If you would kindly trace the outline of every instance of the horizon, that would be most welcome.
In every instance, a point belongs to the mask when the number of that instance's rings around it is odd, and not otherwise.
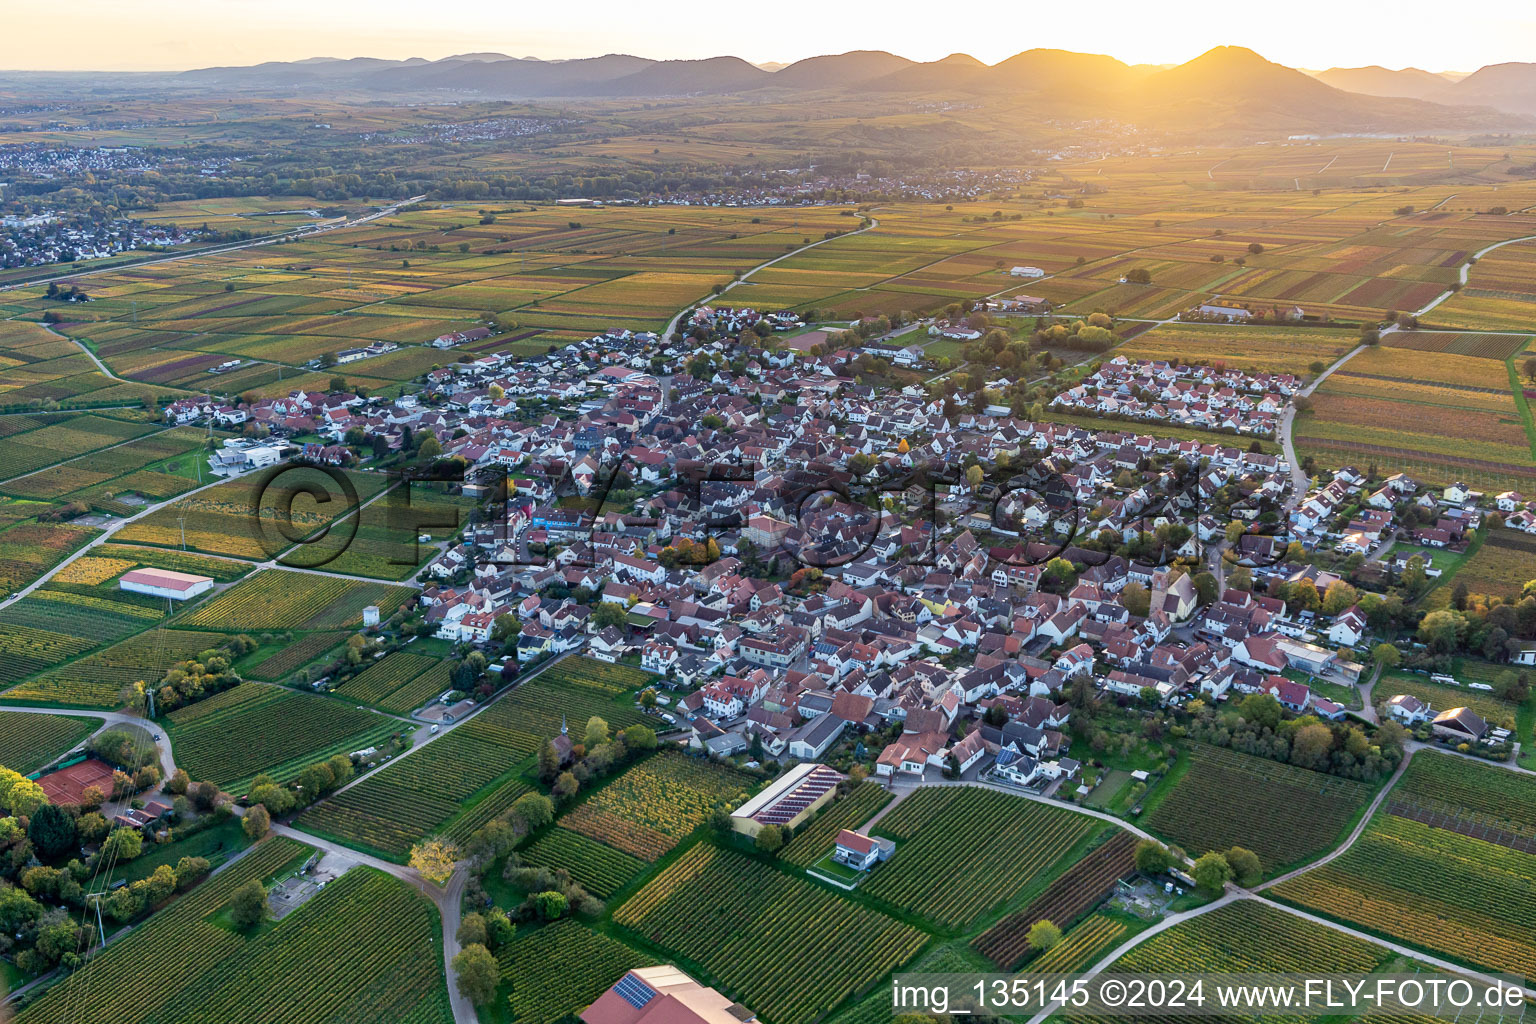
[[[341,62],[360,59],[375,59],[400,62],[415,60],[437,63],[468,55],[497,54],[507,59],[560,63],[611,56],[627,56],[662,62],[732,57],[773,73],[805,60],[854,52],[885,52],[920,63],[932,63],[951,57],[971,57],[982,61],[984,66],[992,67],[1031,49],[1062,50],[1079,54],[1108,56],[1132,67],[1176,68],[1209,52],[1211,48],[1178,61],[1131,61],[1115,54],[1089,49],[1076,50],[1059,46],[1042,46],[1014,52],[993,60],[984,60],[966,51],[953,51],[935,58],[917,58],[901,52],[874,47],[809,54],[791,59],[752,59],[736,53],[719,53],[696,57],[661,56],[617,50],[571,56],[549,57],[535,53],[510,54],[499,50],[461,50],[434,56],[411,53],[400,56],[361,52],[339,56],[333,53],[316,53],[300,57],[278,57],[224,64],[197,64],[183,67],[129,68],[78,67],[36,68],[0,66],[0,74],[176,74],[215,67],[239,67],[275,63],[296,64],[327,61]],[[1267,60],[1310,74],[1336,70],[1361,70],[1375,67],[1390,72],[1419,71],[1441,76],[1466,76],[1483,67],[1505,62],[1495,62],[1474,67],[1426,67],[1410,64],[1395,65],[1376,63],[1321,66],[1281,62],[1257,49],[1236,44],[1216,44],[1248,49]]]
[[[1178,15],[1152,20],[1126,0],[1113,0],[1090,30],[1070,11],[1041,11],[1021,23],[1015,10],[989,0],[964,25],[890,25],[861,32],[858,38],[820,47],[803,27],[821,12],[803,0],[792,0],[773,24],[693,28],[721,23],[699,0],[685,0],[662,21],[634,26],[631,12],[613,0],[596,0],[578,36],[556,11],[507,12],[482,0],[443,0],[432,25],[415,24],[420,12],[399,0],[362,5],[346,0],[320,9],[291,0],[256,5],[243,0],[149,0],[130,9],[100,0],[82,0],[67,47],[46,44],[59,25],[44,9],[28,9],[9,14],[10,30],[0,42],[0,69],[13,72],[167,72],[309,59],[315,57],[437,60],[463,53],[496,52],[556,61],[623,52],[658,60],[687,60],[730,55],[754,64],[783,63],[850,50],[884,50],[922,63],[963,52],[991,65],[1027,49],[1048,48],[1110,55],[1128,64],[1180,64],[1220,45],[1244,46],[1279,64],[1313,70],[1378,66],[1393,70],[1416,68],[1437,73],[1466,73],[1491,64],[1527,61],[1536,53],[1536,18],[1511,2],[1483,3],[1467,14],[1479,30],[1436,38],[1417,31],[1422,20],[1408,16],[1384,26],[1368,12],[1338,9],[1319,0],[1303,0],[1285,24],[1203,0],[1182,4]],[[741,45],[741,28],[751,30],[752,43]],[[979,35],[977,21],[999,27]],[[1333,29],[1324,36],[1315,29],[1324,22]]]

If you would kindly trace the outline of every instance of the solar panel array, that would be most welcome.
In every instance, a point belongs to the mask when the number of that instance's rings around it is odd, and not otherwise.
[[[614,985],[614,992],[635,1008],[642,1009],[656,996],[655,991],[631,974],[627,974]]]

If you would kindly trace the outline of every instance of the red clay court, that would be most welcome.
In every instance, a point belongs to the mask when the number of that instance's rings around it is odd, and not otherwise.
[[[85,789],[90,786],[98,786],[110,799],[112,788],[113,768],[101,760],[89,759],[41,777],[38,781],[50,802],[56,804],[78,804]]]

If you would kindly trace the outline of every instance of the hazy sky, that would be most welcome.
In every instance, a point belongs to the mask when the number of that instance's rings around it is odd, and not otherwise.
[[[1021,3],[1017,0],[969,0],[937,7],[905,0],[862,6],[791,0],[757,4],[672,0],[648,4],[625,0],[550,3],[510,0],[78,0],[64,8],[7,0],[0,4],[0,68],[160,70],[324,56],[440,57],[476,50],[557,59],[620,52],[662,59],[736,55],[756,63],[861,49],[884,49],[923,61],[965,51],[989,63],[1038,46],[1111,54],[1130,63],[1182,62],[1220,43],[1249,46],[1274,61],[1311,68],[1375,64],[1469,71],[1487,63],[1536,59],[1536,5],[1526,0],[1406,0],[1390,5],[1352,0],[1291,0],[1280,5],[1219,0],[1099,0],[1084,4]]]

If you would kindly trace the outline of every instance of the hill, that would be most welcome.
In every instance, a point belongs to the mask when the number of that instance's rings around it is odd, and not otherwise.
[[[1297,70],[1271,62],[1243,47],[1218,47],[1178,67],[1149,76],[1128,97],[1135,121],[1167,128],[1206,128],[1232,131],[1345,132],[1401,132],[1486,127],[1509,121],[1492,111],[1449,106],[1422,100],[1368,96],[1344,91]]]
[[[1441,101],[1454,84],[1446,77],[1416,68],[1409,68],[1395,71],[1379,66],[1355,68],[1333,68],[1314,74],[1316,79],[1336,88],[1349,92],[1378,97],[1397,97]]]
[[[1482,68],[1453,85],[1446,95],[1448,102],[1483,105],[1507,112],[1529,115],[1536,114],[1536,63],[1511,62]]]
[[[844,54],[813,57],[796,62],[774,73],[769,85],[776,88],[819,90],[856,85],[915,66],[914,61],[883,51],[852,51]]]

